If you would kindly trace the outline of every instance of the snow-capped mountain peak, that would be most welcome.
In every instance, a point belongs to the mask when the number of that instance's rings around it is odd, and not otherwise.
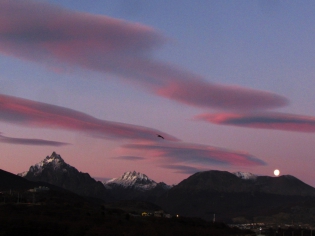
[[[257,175],[255,175],[249,172],[242,172],[238,171],[240,172],[234,172],[233,174],[242,179],[247,180],[255,180],[257,177]]]
[[[47,156],[44,160],[37,164],[39,164],[43,166],[48,165],[49,163],[56,168],[60,166],[61,164],[65,164],[64,160],[62,159],[60,155],[55,153],[54,151],[51,156]]]
[[[125,172],[122,177],[123,180],[130,181],[130,180],[133,181],[140,182],[138,181],[147,182],[154,182],[153,180],[149,179],[146,175],[139,172],[134,171],[132,172]]]
[[[114,186],[120,186],[124,188],[135,188],[141,190],[148,190],[152,189],[156,187],[157,183],[144,174],[134,171],[128,171],[130,172],[125,172],[122,176],[118,178],[114,178],[104,183],[105,187],[110,188]]]
[[[40,174],[43,170],[45,168],[50,168],[55,169],[53,170],[60,169],[65,167],[69,167],[69,165],[64,162],[60,155],[54,152],[53,152],[51,156],[48,156],[43,160],[30,167],[29,170],[18,174],[20,176],[24,177],[30,172],[34,174],[35,176]],[[65,168],[64,170],[66,170]]]

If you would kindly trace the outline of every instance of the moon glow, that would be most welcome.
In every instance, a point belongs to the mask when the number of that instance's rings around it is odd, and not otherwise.
[[[281,175],[280,174],[280,171],[277,169],[274,170],[274,175],[277,176]]]

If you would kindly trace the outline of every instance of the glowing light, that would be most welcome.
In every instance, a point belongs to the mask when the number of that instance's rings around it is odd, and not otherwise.
[[[280,174],[280,171],[277,169],[274,170],[274,175],[277,176],[281,175]]]

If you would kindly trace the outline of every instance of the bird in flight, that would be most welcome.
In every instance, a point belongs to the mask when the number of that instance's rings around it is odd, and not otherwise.
[[[157,137],[164,139],[164,137],[158,134],[157,133]]]

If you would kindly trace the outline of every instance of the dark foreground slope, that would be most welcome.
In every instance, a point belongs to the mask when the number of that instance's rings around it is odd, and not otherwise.
[[[258,177],[254,180],[244,180],[228,172],[222,171],[207,171],[194,174],[171,189],[158,200],[157,204],[167,211],[176,214],[198,217],[208,220],[212,220],[215,214],[216,219],[227,222],[232,222],[238,220],[253,222],[258,219],[262,221],[269,220],[282,221],[285,223],[289,223],[303,219],[304,223],[315,221],[315,189],[292,176],[270,177]]]
[[[143,235],[177,235],[214,235],[218,236],[223,235],[249,235],[250,231],[242,231],[238,229],[232,229],[221,223],[215,224],[198,219],[186,218],[174,218],[170,219],[150,217],[137,217],[131,216],[125,212],[106,208],[100,206],[99,208],[93,207],[83,204],[73,204],[64,202],[63,204],[45,205],[47,204],[37,205],[32,205],[12,204],[0,205],[0,235],[30,235],[34,236],[41,235],[59,235],[57,236],[77,235],[132,235],[136,236]]]
[[[19,190],[19,189],[24,190],[32,188],[36,187],[35,186],[35,184],[21,177],[8,172],[0,169],[0,191],[9,190],[13,188]]]
[[[50,188],[48,189],[53,190],[61,192],[66,192],[70,194],[72,194],[71,192],[59,187],[46,182],[36,181],[30,181],[24,178],[6,171],[0,169],[0,192],[10,191],[11,192],[19,192],[21,193],[26,191],[30,189],[37,188],[40,186],[44,186]]]

